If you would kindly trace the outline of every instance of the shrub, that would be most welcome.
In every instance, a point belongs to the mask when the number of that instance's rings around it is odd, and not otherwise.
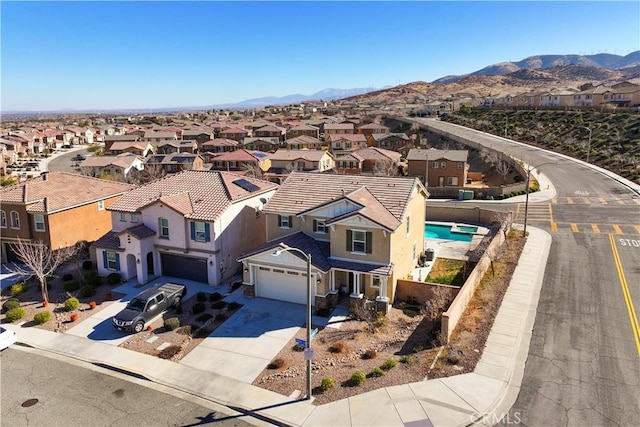
[[[196,318],[196,321],[200,323],[204,323],[209,320],[213,317],[212,315],[208,313],[205,313]]]
[[[45,323],[50,320],[51,316],[51,312],[49,311],[42,311],[35,314],[33,319],[36,324],[41,324]]]
[[[8,300],[2,305],[2,311],[6,313],[7,311],[11,310],[20,306],[20,304],[19,300],[15,298],[12,298]]]
[[[77,290],[80,288],[80,284],[78,280],[72,280],[63,283],[63,289],[67,292],[72,292]]]
[[[372,349],[369,349],[363,353],[362,358],[365,359],[373,359],[377,356],[377,352],[376,351]]]
[[[102,278],[98,275],[96,271],[92,271],[84,275],[86,283],[86,284],[92,286],[97,287],[101,285],[102,283]]]
[[[212,309],[220,309],[224,308],[227,304],[226,302],[222,301],[217,301],[211,304],[211,306]]]
[[[64,304],[66,312],[67,311],[72,311],[78,308],[79,304],[79,300],[74,297],[72,297],[65,300]]]
[[[96,292],[95,287],[94,287],[90,285],[86,285],[81,288],[80,289],[78,293],[81,298],[87,298],[92,296],[96,294]]]
[[[414,346],[413,344],[412,351],[415,353],[417,353],[423,350],[425,348],[420,344],[415,344]]]
[[[389,358],[388,360],[387,358],[381,367],[383,370],[387,371],[397,366],[397,361],[394,359]]]
[[[192,314],[196,315],[201,313],[205,311],[206,308],[204,303],[200,302],[197,302],[192,308]]]
[[[122,283],[122,278],[120,274],[115,272],[111,273],[107,276],[107,283],[111,285],[116,285]]]
[[[84,260],[82,264],[82,268],[85,270],[91,270],[93,267],[93,262],[90,260]]]
[[[69,273],[65,273],[62,277],[62,280],[65,281],[69,281],[74,279],[74,278],[73,274]]]
[[[235,310],[239,308],[240,306],[241,305],[237,302],[232,302],[228,304],[229,311],[230,310]]]
[[[203,292],[199,292],[196,294],[196,298],[198,302],[205,302],[207,299],[207,295]]]
[[[330,346],[328,350],[332,353],[341,353],[345,351],[346,349],[346,345],[342,342],[336,342]]]
[[[159,352],[158,357],[162,358],[163,359],[170,359],[181,351],[181,347],[177,345],[172,345],[164,349]]]
[[[8,321],[13,322],[17,320],[22,318],[25,314],[25,310],[19,307],[10,310],[6,312],[6,318]]]
[[[320,387],[323,392],[325,392],[334,387],[335,383],[335,382],[332,378],[327,376],[327,377],[322,378]]]
[[[25,292],[28,288],[28,284],[25,282],[18,282],[11,286],[11,296],[17,296]]]
[[[176,330],[177,333],[184,335],[190,335],[192,330],[192,326],[190,325],[184,325]]]
[[[281,358],[276,358],[267,365],[267,368],[270,369],[278,369],[283,368],[286,364],[285,360]]]
[[[215,292],[211,294],[210,294],[209,298],[210,302],[215,302],[220,301],[222,297],[220,293],[216,292]]]
[[[176,317],[171,317],[173,318],[169,318],[165,319],[164,323],[164,327],[167,331],[171,331],[176,329],[180,326],[180,322],[178,318]]]
[[[375,367],[372,371],[369,376],[372,377],[380,377],[385,375],[385,372],[379,367]]]
[[[404,364],[410,365],[413,361],[410,355],[405,355],[400,358],[400,362]]]
[[[297,343],[292,347],[293,351],[300,352],[304,351],[305,347]]]
[[[403,309],[403,314],[407,316],[412,318],[416,316],[418,313],[417,311],[412,309],[406,308]]]
[[[365,382],[366,377],[364,373],[360,371],[355,371],[352,375],[350,379],[350,384],[356,386],[360,385]]]

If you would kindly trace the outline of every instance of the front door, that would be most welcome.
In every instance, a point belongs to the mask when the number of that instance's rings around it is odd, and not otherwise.
[[[445,177],[441,176],[439,178],[439,187],[444,187],[444,178]]]

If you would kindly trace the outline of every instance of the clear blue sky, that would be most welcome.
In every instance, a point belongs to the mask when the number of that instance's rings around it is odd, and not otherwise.
[[[465,74],[497,62],[521,60],[536,54],[584,54],[607,53],[626,55],[640,48],[640,5],[639,1],[605,2],[482,2],[208,2],[1,2],[1,111],[182,107],[230,103],[258,97],[313,93],[328,88],[380,87],[419,81],[432,81],[449,74]]]

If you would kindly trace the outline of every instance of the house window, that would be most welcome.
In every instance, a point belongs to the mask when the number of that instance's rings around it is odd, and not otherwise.
[[[35,226],[35,230],[41,232],[45,231],[45,227],[44,216],[43,214],[35,214],[34,216]]]
[[[457,186],[458,184],[458,177],[454,177],[456,176],[452,177],[448,177],[447,180],[447,185],[452,186]]]
[[[372,253],[372,233],[360,230],[347,230],[347,236],[346,241],[347,247],[347,251],[354,253],[363,254],[368,254]]]
[[[137,213],[132,213],[131,215],[130,213],[130,218],[131,222],[138,222],[138,217]]]
[[[325,220],[315,220],[314,218],[313,223],[313,228],[315,233],[324,234],[328,233],[328,229],[324,221]]]
[[[464,163],[462,162],[458,162],[457,167],[458,170],[462,170],[464,166]]]
[[[380,276],[376,275],[373,275],[372,278],[371,287],[374,288],[380,288],[381,281]]]
[[[104,204],[104,200],[100,200],[97,202],[97,206],[99,211],[103,211],[105,207]]]
[[[209,224],[202,222],[195,221],[191,223],[191,236],[193,240],[200,242],[207,242],[210,240],[209,229]]]
[[[417,252],[416,243],[414,242],[412,249],[412,258],[414,261],[417,257]]]
[[[447,163],[446,161],[442,161],[440,162],[440,166],[442,169],[446,169],[447,167]]]
[[[432,162],[432,169],[438,169],[439,167],[439,163],[437,162]]]
[[[20,228],[20,220],[19,215],[17,211],[11,211],[10,215],[11,221],[11,227],[14,228]]]
[[[278,226],[281,228],[291,228],[292,216],[280,215],[278,217]]]
[[[6,228],[7,224],[7,220],[6,213],[3,209],[1,212],[0,210],[0,227],[5,228]]]
[[[169,238],[169,226],[168,219],[166,218],[160,218],[159,222],[160,222],[159,226],[160,232],[160,237],[163,238]]]
[[[117,253],[112,251],[107,251],[105,252],[106,256],[106,263],[105,267],[108,269],[113,270],[119,270],[119,258]]]
[[[126,222],[126,214],[123,212],[121,212],[120,215],[120,221]]]

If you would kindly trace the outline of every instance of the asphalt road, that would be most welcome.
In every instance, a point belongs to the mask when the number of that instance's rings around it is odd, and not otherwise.
[[[246,417],[214,403],[143,380],[129,377],[81,362],[32,349],[14,346],[0,353],[1,426],[13,427],[92,426],[183,426],[214,425],[228,427],[243,427],[252,425],[245,421]]]
[[[517,400],[502,424],[520,424],[530,426],[637,426],[640,422],[640,342],[637,313],[640,308],[640,195],[614,179],[581,163],[536,148],[528,147],[494,136],[442,122],[428,121],[446,132],[461,132],[483,144],[521,159],[547,176],[555,186],[558,195],[553,200],[529,205],[528,224],[544,229],[552,234],[551,252],[547,264],[521,390]],[[524,221],[524,204],[508,205],[493,203],[492,207],[513,210],[519,223]]]
[[[70,160],[78,154],[82,155],[86,158],[90,154],[87,148],[75,148],[68,151],[51,157],[47,159],[44,165],[41,162],[40,170],[47,170],[50,172],[58,172],[79,173],[74,166],[77,162]]]

